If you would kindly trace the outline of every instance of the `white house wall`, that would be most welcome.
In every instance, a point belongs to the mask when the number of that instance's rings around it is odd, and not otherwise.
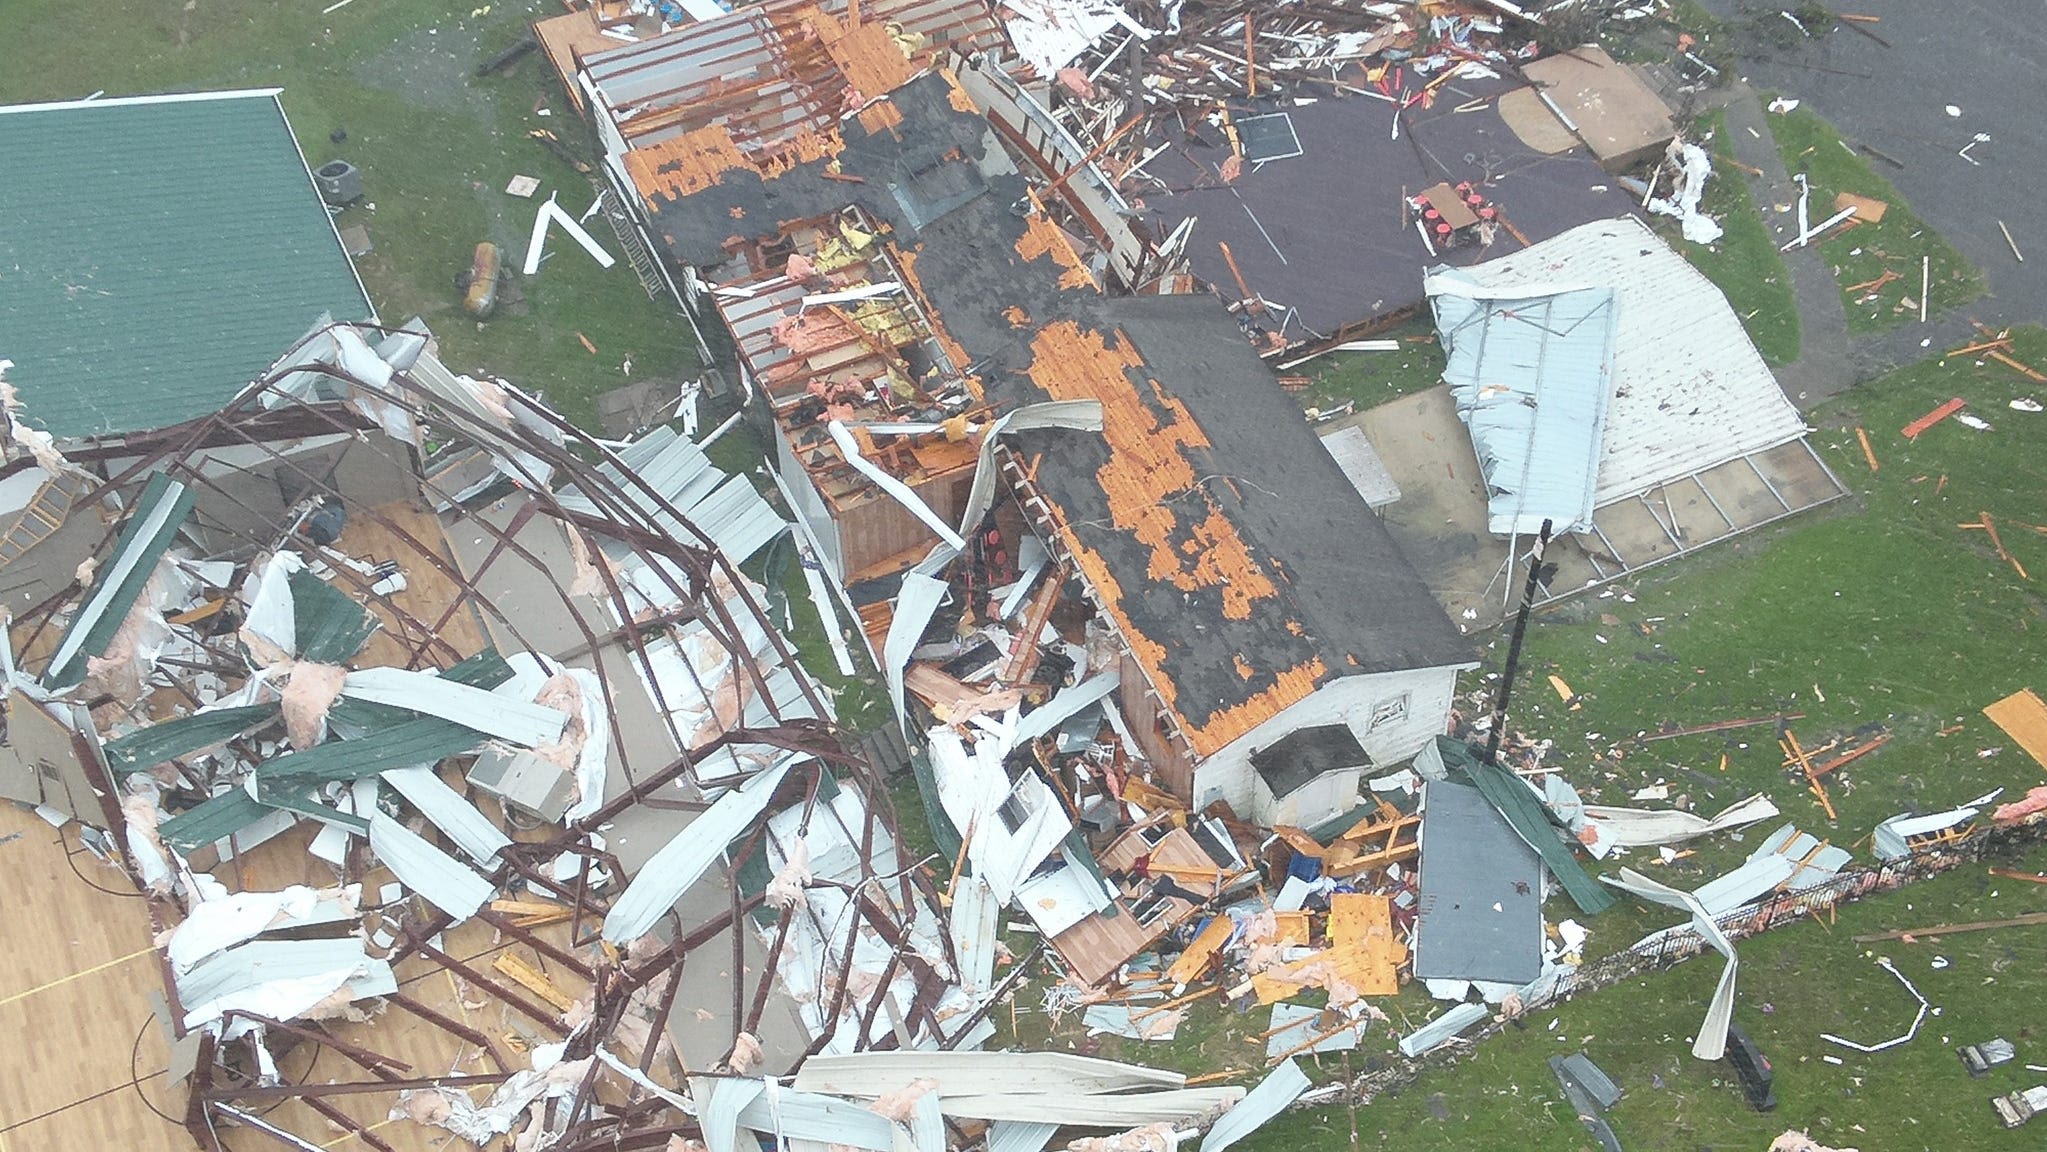
[[[1197,766],[1194,779],[1194,806],[1197,811],[1220,798],[1241,814],[1258,812],[1256,776],[1249,757],[1295,730],[1339,723],[1349,726],[1376,766],[1405,761],[1446,729],[1455,689],[1457,665],[1339,678],[1239,738]],[[1404,716],[1373,726],[1371,722],[1376,710],[1406,696]],[[1336,812],[1296,811],[1297,821],[1312,824]]]

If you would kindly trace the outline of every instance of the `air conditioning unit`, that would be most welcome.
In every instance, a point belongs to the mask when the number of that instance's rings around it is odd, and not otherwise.
[[[345,161],[336,160],[322,165],[314,171],[315,182],[321,197],[327,204],[339,207],[353,202],[364,195],[360,173],[353,165]]]
[[[547,823],[557,823],[576,798],[575,782],[567,770],[528,751],[493,748],[485,749],[467,775],[468,782],[479,790],[497,798],[508,806]]]

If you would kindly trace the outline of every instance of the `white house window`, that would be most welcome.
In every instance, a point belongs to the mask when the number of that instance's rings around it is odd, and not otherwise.
[[[1373,708],[1367,731],[1375,731],[1386,726],[1400,723],[1407,717],[1409,703],[1409,695],[1405,693],[1378,703]]]

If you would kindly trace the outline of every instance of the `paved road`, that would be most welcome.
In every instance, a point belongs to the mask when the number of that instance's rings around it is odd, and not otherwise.
[[[1769,225],[1783,229],[1766,207],[1793,196],[1755,92],[1770,89],[1804,101],[1855,142],[1865,142],[1904,165],[1870,159],[1916,210],[1986,275],[1989,296],[1923,325],[1910,323],[1876,334],[1849,337],[1832,275],[1813,252],[1787,253],[1804,332],[1801,359],[1776,371],[1788,396],[1804,410],[1856,384],[1974,338],[1972,319],[1988,324],[2047,323],[2047,216],[2034,199],[2047,178],[2047,0],[1951,0],[1929,5],[1908,0],[1856,0],[1857,12],[1881,17],[1870,29],[1888,45],[1843,25],[1791,49],[1747,43],[1739,81],[1718,91],[1740,160],[1765,172],[1751,187]],[[1997,226],[2002,219],[2029,259],[2016,261]],[[1709,8],[1732,20],[1740,0],[1705,0]],[[1991,137],[1970,150],[1976,165],[1956,154],[1978,131]]]
[[[1857,142],[1865,142],[1903,163],[1902,169],[1872,160],[1917,212],[1987,275],[1991,296],[1965,309],[1988,323],[2047,322],[2047,161],[2047,3],[2035,0],[1856,0],[1854,10],[1882,18],[1869,28],[1891,47],[1842,26],[1796,50],[1746,62],[1743,70],[1753,86],[1800,98]],[[2028,257],[2016,262],[1996,225],[2002,218]],[[1917,352],[1918,341],[1902,334],[1873,344],[1871,353],[1897,343]],[[1970,151],[1976,165],[1956,154],[1978,132],[1992,137]],[[1712,7],[1726,11],[1731,0],[1713,0]]]

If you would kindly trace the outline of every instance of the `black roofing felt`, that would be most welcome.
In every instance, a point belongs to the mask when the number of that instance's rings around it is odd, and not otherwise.
[[[1369,764],[1369,757],[1348,724],[1337,723],[1293,730],[1271,745],[1253,752],[1249,761],[1276,798],[1284,798],[1306,783],[1330,771],[1359,768]]]
[[[778,222],[814,217],[856,203],[895,229],[897,243],[916,252],[915,273],[945,327],[971,357],[992,401],[1007,408],[1048,398],[1029,376],[1032,337],[1045,325],[1063,319],[1103,335],[1119,328],[1144,356],[1151,372],[1133,371],[1140,395],[1149,395],[1153,378],[1187,407],[1211,445],[1185,451],[1205,496],[1230,519],[1254,556],[1276,570],[1277,598],[1238,621],[1224,616],[1220,588],[1186,592],[1147,577],[1151,548],[1113,524],[1107,498],[1096,477],[1109,451],[1099,434],[1052,431],[1021,434],[1014,441],[1027,454],[1045,453],[1036,482],[1082,539],[1118,573],[1123,611],[1137,630],[1166,649],[1180,715],[1195,726],[1272,688],[1278,673],[1320,659],[1329,677],[1466,663],[1473,653],[1383,526],[1337,467],[1219,301],[1211,296],[1109,298],[1088,289],[1062,289],[1052,260],[1024,261],[1016,249],[1026,223],[1013,207],[1027,199],[1020,176],[990,178],[987,192],[918,227],[889,186],[894,174],[918,172],[952,148],[978,159],[988,132],[984,119],[952,108],[944,78],[927,74],[894,94],[904,122],[875,135],[846,120],[840,170],[866,182],[824,179],[820,164],[804,165],[768,183],[741,175],[682,201],[660,201],[655,226],[682,261],[708,266],[724,259],[723,241],[748,219],[765,235]],[[1191,492],[1183,524],[1191,528],[1201,495]],[[1020,307],[1032,323],[1018,329],[1005,312]],[[1279,625],[1290,618],[1305,626],[1298,635]]]
[[[1491,103],[1474,112],[1454,112],[1468,98],[1446,87],[1432,109],[1413,108],[1403,115],[1400,140],[1392,137],[1393,105],[1379,99],[1357,96],[1324,98],[1304,106],[1286,106],[1304,154],[1247,170],[1227,186],[1215,174],[1230,151],[1221,130],[1196,123],[1201,141],[1177,146],[1145,167],[1171,189],[1139,191],[1155,233],[1163,237],[1187,217],[1197,217],[1186,251],[1195,274],[1235,295],[1234,280],[1218,244],[1227,243],[1251,291],[1300,313],[1284,335],[1296,341],[1422,303],[1423,268],[1434,263],[1411,224],[1404,225],[1399,200],[1440,182],[1486,181],[1486,192],[1533,243],[1579,225],[1636,211],[1638,206],[1581,147],[1553,157],[1534,152],[1519,141]],[[1445,261],[1461,267],[1520,249],[1505,235],[1489,250],[1471,246],[1449,250]],[[1509,81],[1459,82],[1453,86],[1474,97],[1494,97],[1519,85]]]
[[[1415,976],[1426,979],[1458,979],[1525,984],[1541,974],[1543,873],[1540,859],[1475,787],[1446,781],[1433,781],[1427,784],[1419,875],[1420,895],[1415,948]]]

